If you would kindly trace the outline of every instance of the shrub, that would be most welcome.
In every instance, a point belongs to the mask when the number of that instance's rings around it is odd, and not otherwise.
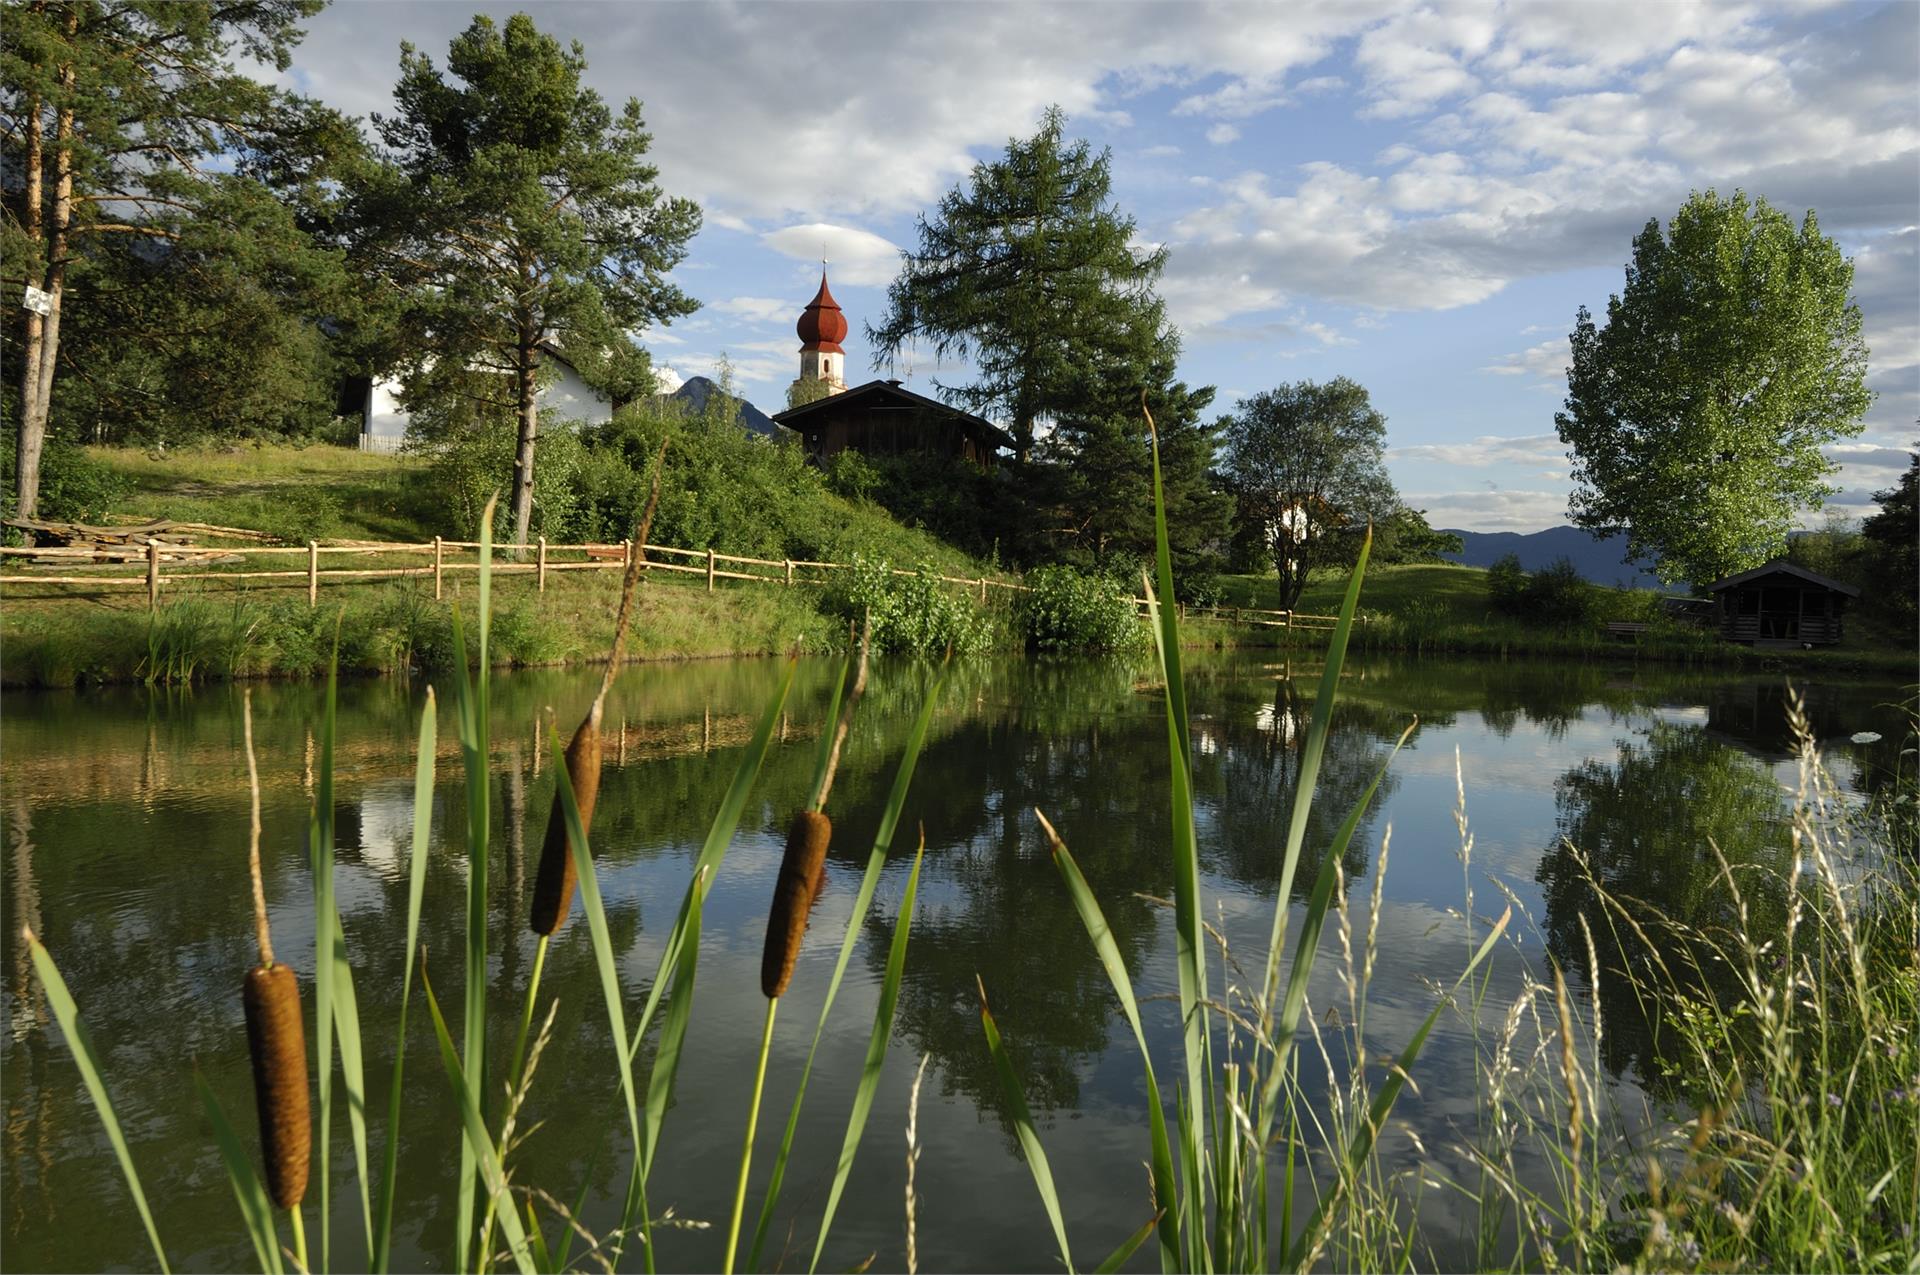
[[[36,516],[53,521],[101,522],[110,516],[113,506],[127,495],[132,483],[123,473],[93,458],[83,448],[57,436],[48,435],[42,452]],[[0,463],[0,477],[6,492],[6,507],[11,513],[16,482],[17,435],[9,429],[0,440],[4,448],[4,463]]]
[[[856,623],[864,616],[870,618],[872,647],[875,651],[935,654],[951,649],[957,654],[975,654],[992,647],[995,635],[993,621],[979,610],[971,598],[925,572],[897,576],[886,561],[857,555],[832,601],[840,613]]]
[[[1488,570],[1486,581],[1489,602],[1496,610],[1509,614],[1520,614],[1524,608],[1524,600],[1528,579],[1516,553],[1508,553],[1494,562]]]
[[[1064,566],[1048,566],[1032,572],[1026,579],[1032,591],[1023,596],[1020,611],[1023,631],[1028,645],[1041,650],[1119,651],[1137,649],[1145,644],[1146,632],[1135,613],[1130,590],[1110,577],[1086,573]]]
[[[1593,607],[1593,588],[1581,576],[1570,559],[1562,557],[1546,568],[1534,573],[1528,581],[1525,598],[1525,611],[1530,616],[1561,627],[1571,627],[1589,620]]]

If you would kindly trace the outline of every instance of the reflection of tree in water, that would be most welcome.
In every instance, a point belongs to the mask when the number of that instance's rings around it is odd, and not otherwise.
[[[896,1031],[937,1058],[946,1086],[1006,1119],[977,1018],[976,973],[983,979],[1033,1106],[1044,1110],[1073,1105],[1079,1094],[1078,1067],[1107,1047],[1115,999],[1031,815],[1037,804],[1055,821],[1100,900],[1128,969],[1137,972],[1156,929],[1155,907],[1135,893],[1169,894],[1172,876],[1166,846],[1164,729],[1152,700],[1110,699],[1104,711],[1083,711],[1074,723],[1036,731],[1023,720],[1028,706],[1009,705],[1007,716],[985,714],[928,746],[917,771],[908,817],[925,820],[930,854],[900,997]],[[895,918],[875,910],[865,951],[876,974],[884,964]]]
[[[1675,922],[1722,938],[1737,923],[1736,908],[1720,876],[1713,845],[1732,866],[1748,907],[1751,933],[1772,934],[1784,923],[1782,876],[1789,852],[1783,793],[1765,767],[1694,725],[1654,723],[1639,741],[1622,741],[1612,764],[1589,761],[1566,772],[1555,784],[1560,840],[1544,854],[1536,876],[1545,890],[1547,944],[1556,961],[1585,980],[1589,959],[1579,919],[1584,913],[1599,951],[1605,1063],[1617,1074],[1631,1068],[1642,1084],[1658,1088],[1668,1083],[1659,1065],[1658,1022],[1666,1007],[1657,1000],[1640,1001],[1648,985],[1664,983],[1644,942],[1599,902],[1568,843],[1585,851],[1595,880],[1641,919],[1667,967],[1691,995],[1731,994],[1733,971],[1667,928],[1647,925],[1647,907],[1655,908]],[[1643,979],[1640,991],[1628,984],[1628,973]]]
[[[1195,758],[1195,783],[1205,825],[1200,848],[1205,866],[1259,891],[1277,888],[1313,701],[1293,679],[1278,679],[1269,702],[1237,701],[1197,728],[1203,733]],[[1321,764],[1301,856],[1291,892],[1298,898],[1310,893],[1326,848],[1377,772],[1409,717],[1404,713],[1360,702],[1343,702],[1336,707]],[[1396,784],[1389,771],[1341,862],[1349,882],[1366,870],[1372,819]]]

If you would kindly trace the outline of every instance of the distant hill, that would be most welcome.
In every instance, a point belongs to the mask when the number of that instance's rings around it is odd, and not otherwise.
[[[1522,568],[1531,572],[1548,566],[1563,557],[1570,559],[1582,577],[1592,583],[1654,589],[1664,588],[1655,576],[1626,560],[1624,536],[1600,537],[1574,527],[1563,526],[1532,533],[1452,531],[1464,541],[1463,553],[1443,555],[1449,560],[1484,569],[1509,552],[1518,556]]]
[[[663,397],[669,400],[684,403],[689,415],[697,415],[704,412],[710,398],[721,390],[718,385],[705,376],[695,376],[683,381],[675,391]],[[741,426],[748,431],[769,437],[777,436],[779,428],[773,420],[748,401],[740,398],[736,418]]]

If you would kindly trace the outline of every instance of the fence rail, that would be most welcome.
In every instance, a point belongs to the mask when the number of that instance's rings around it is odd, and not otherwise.
[[[322,545],[213,547],[177,544],[150,537],[143,544],[100,547],[0,547],[0,568],[11,558],[54,567],[68,562],[100,566],[100,574],[52,575],[14,570],[0,573],[0,581],[10,588],[23,584],[146,587],[149,609],[158,608],[165,585],[182,581],[305,581],[310,605],[317,605],[321,584],[431,576],[436,600],[442,597],[447,573],[479,570],[478,552],[472,561],[449,560],[449,555],[479,550],[480,543],[437,538],[428,542],[356,542]],[[826,584],[831,572],[849,569],[855,564],[797,559],[774,560],[695,549],[647,544],[641,546],[643,570],[704,576],[710,593],[723,579],[791,586]],[[633,541],[550,545],[543,536],[527,546],[495,545],[494,574],[535,576],[538,591],[544,592],[550,572],[626,570],[634,550]],[[1207,616],[1256,626],[1312,629],[1332,627],[1336,617],[1255,608],[1179,606],[1181,615]],[[965,588],[985,606],[993,588],[1013,593],[1033,591],[1023,583],[984,576],[968,578],[889,567],[892,576],[922,576]],[[417,555],[431,558],[425,565],[321,568],[322,555],[396,556]],[[275,570],[179,570],[278,556],[303,556],[303,567]],[[113,569],[144,563],[144,575],[109,574]],[[1145,597],[1129,599],[1140,611],[1151,605]],[[761,567],[768,571],[733,571],[729,567]],[[692,559],[691,563],[663,561],[661,557]],[[581,555],[556,562],[555,555]]]

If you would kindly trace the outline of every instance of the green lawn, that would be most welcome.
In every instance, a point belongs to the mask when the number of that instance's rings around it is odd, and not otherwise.
[[[112,520],[133,522],[162,518],[260,530],[296,542],[311,538],[425,541],[435,534],[409,507],[402,478],[420,464],[410,457],[369,454],[323,443],[306,446],[245,444],[219,449],[180,449],[158,457],[136,449],[93,447],[88,454],[129,478],[132,490],[115,505]]]

